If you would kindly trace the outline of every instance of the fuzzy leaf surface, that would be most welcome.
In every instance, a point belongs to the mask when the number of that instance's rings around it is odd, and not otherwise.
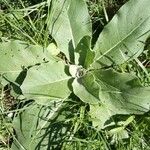
[[[31,68],[27,71],[27,75],[22,85],[21,84],[21,89],[26,98],[34,99],[38,102],[43,104],[46,103],[47,103],[52,100],[58,100],[67,98],[70,94],[71,92],[69,86],[69,81],[71,78],[71,76],[68,76],[65,72],[65,67],[66,67],[63,62],[48,61],[50,62],[48,63],[42,64],[38,66],[35,66]]]
[[[73,88],[74,92],[81,100],[90,104],[90,114],[92,118],[94,126],[98,126],[100,128],[104,128],[105,123],[114,115],[119,114],[142,114],[148,111],[149,111],[150,105],[150,100],[149,102],[150,96],[150,88],[148,87],[142,87],[140,83],[137,78],[133,75],[126,73],[119,73],[115,72],[112,70],[94,70],[96,71],[91,71],[81,78],[77,79],[74,80],[73,84]]]
[[[91,50],[91,37],[87,36],[86,36],[82,38],[77,46],[75,50],[75,64],[81,65],[85,68],[88,68],[93,61],[94,55],[95,55],[94,51]]]
[[[143,50],[145,44],[144,44],[146,40],[150,34],[150,1],[148,0],[140,1],[142,0],[131,0],[121,7],[121,8],[109,23],[104,28],[98,39],[94,48],[94,50],[96,54],[94,60],[93,66],[94,68],[98,68],[101,66],[107,65],[108,66],[114,64],[119,64],[123,63],[128,60],[133,58],[139,56]]]
[[[65,126],[62,127],[59,123],[55,123],[53,124],[55,118],[58,115],[61,108],[63,104],[63,101],[58,101],[60,102],[54,103],[52,101],[51,105],[48,106],[50,107],[45,107],[41,105],[34,103],[26,108],[26,110],[22,112],[14,118],[13,123],[16,133],[16,137],[13,142],[13,144],[11,148],[13,150],[26,150],[24,149],[31,150],[37,150],[39,149],[46,150],[53,146],[55,146],[59,147],[60,146],[58,141],[61,141],[62,136],[67,133]]]
[[[10,81],[15,81],[15,80],[19,74],[23,71],[23,67],[24,68],[40,63],[47,61],[51,58],[50,54],[48,51],[44,50],[44,48],[38,45],[30,45],[26,43],[21,41],[16,40],[14,41],[4,42],[0,43],[0,54],[1,58],[0,69],[0,74],[2,75]]]
[[[90,36],[91,38],[92,31],[89,14],[88,15],[88,10],[85,2],[83,1],[85,0],[62,0],[60,1],[54,1],[53,0],[50,14],[51,13],[48,18],[47,21],[49,28],[50,33],[56,41],[59,48],[62,52],[64,52],[68,59],[70,59],[70,61],[74,61],[74,56],[73,52],[76,47],[80,41],[84,36]]]
[[[73,88],[73,91],[75,94],[77,96],[84,102],[88,103],[97,104],[100,102],[99,99],[99,86],[95,81],[95,76],[94,78],[93,74],[89,73],[87,74],[81,78],[75,78],[72,84]]]

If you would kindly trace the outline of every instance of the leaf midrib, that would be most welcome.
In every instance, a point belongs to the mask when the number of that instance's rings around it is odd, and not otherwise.
[[[53,82],[48,82],[46,85],[45,83],[37,85],[29,86],[24,86],[27,87],[32,87],[39,86],[43,86],[56,83],[60,82],[71,79],[73,77],[69,76],[71,77],[64,78],[59,80],[57,80]]]

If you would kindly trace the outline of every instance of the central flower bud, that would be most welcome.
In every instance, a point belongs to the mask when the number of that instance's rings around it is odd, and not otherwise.
[[[70,65],[69,68],[69,72],[72,76],[72,77],[76,78],[80,78],[81,77],[85,74],[85,70],[82,66],[74,65]]]

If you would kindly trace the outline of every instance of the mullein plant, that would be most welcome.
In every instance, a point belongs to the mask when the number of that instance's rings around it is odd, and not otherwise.
[[[0,57],[1,55],[0,71],[2,79],[1,83],[5,86],[11,83],[12,93],[17,98],[22,97],[26,100],[33,100],[35,102],[14,118],[13,125],[16,132],[16,137],[12,146],[13,150],[22,149],[37,149],[35,148],[47,149],[50,138],[55,136],[55,134],[51,134],[49,138],[49,133],[48,128],[51,124],[50,120],[52,121],[58,114],[58,112],[70,98],[71,95],[76,95],[78,98],[89,106],[89,113],[92,122],[92,126],[98,130],[104,129],[114,124],[113,116],[120,115],[143,114],[149,111],[150,105],[150,87],[143,87],[136,75],[132,73],[120,72],[115,71],[112,66],[118,66],[134,59],[138,61],[138,56],[142,53],[145,45],[144,43],[150,34],[150,6],[150,0],[131,0],[121,7],[121,8],[112,19],[104,28],[100,34],[95,44],[93,49],[91,48],[92,32],[92,26],[86,3],[82,0],[63,0],[59,1],[52,0],[47,1],[48,11],[46,23],[49,33],[55,40],[55,44],[51,43],[46,47],[36,44],[33,45],[26,42],[12,39],[5,42],[0,42]],[[124,135],[126,135],[125,127],[127,126],[127,122],[132,122],[127,120],[119,129],[117,127],[116,131],[123,131]],[[42,106],[47,106],[52,109],[46,109]],[[64,133],[68,134],[68,133],[64,127]],[[111,130],[110,135],[115,131]]]

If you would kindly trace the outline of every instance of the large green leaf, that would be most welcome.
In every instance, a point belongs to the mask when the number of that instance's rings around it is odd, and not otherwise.
[[[74,93],[83,101],[87,103],[98,104],[99,101],[100,103],[99,98],[99,86],[95,81],[95,76],[94,78],[93,74],[89,73],[88,74],[81,78],[75,78],[72,84]]]
[[[0,72],[7,81],[14,82],[19,85],[18,86],[22,85],[21,88],[23,93],[26,98],[30,98],[32,99],[36,98],[37,101],[40,100],[39,103],[46,104],[51,100],[58,100],[66,98],[70,94],[70,90],[68,86],[68,80],[72,77],[68,76],[65,72],[66,68],[65,64],[61,61],[57,61],[53,58],[51,54],[52,50],[44,48],[38,45],[28,45],[27,43],[19,41],[11,41],[9,42],[4,42],[0,44],[0,57],[1,55]],[[20,89],[19,91],[18,87],[13,85],[13,88],[16,94],[21,94]],[[25,71],[24,68],[28,68]]]
[[[105,26],[104,29],[100,35],[94,48],[94,50],[96,53],[93,65],[95,68],[99,68],[102,65],[111,65],[115,63],[120,64],[130,59],[131,58],[137,57],[142,51],[143,50],[145,41],[150,34],[150,1],[148,0],[143,0],[145,1],[139,0],[131,0],[125,4],[118,12],[113,18],[108,25]]]
[[[137,78],[133,75],[126,73],[119,73],[115,72],[112,70],[105,70],[107,71],[100,70],[96,70],[88,73],[84,76],[82,78],[76,79],[74,80],[73,84],[73,88],[74,92],[79,98],[85,102],[88,102],[90,105],[90,112],[93,122],[94,126],[99,126],[100,128],[104,128],[104,124],[105,124],[107,120],[109,120],[111,116],[118,114],[142,114],[148,111],[150,107],[150,100],[149,102],[150,96],[150,88],[148,87],[142,87],[140,83]]]
[[[60,115],[60,111],[63,106],[63,101],[60,101],[56,103],[50,103],[52,104],[48,107],[43,106],[36,104],[35,103],[26,108],[26,110],[20,113],[14,118],[13,122],[13,126],[15,130],[16,134],[16,138],[14,138],[13,144],[11,148],[13,150],[47,150],[52,148],[53,147],[58,147],[61,145],[62,139],[63,138],[68,135],[67,134],[67,126],[66,126],[62,123],[61,122],[60,118],[56,120],[57,115]]]
[[[71,92],[69,88],[69,79],[71,79],[71,76],[68,76],[65,72],[65,68],[67,71],[67,66],[64,65],[63,62],[56,62],[51,60],[49,63],[42,64],[38,66],[35,66],[31,68],[27,71],[27,75],[22,85],[21,84],[21,89],[25,97],[29,98],[34,99],[40,103],[45,104],[43,103],[47,103],[51,100],[58,100],[67,98],[70,94]]]
[[[0,74],[2,75],[9,80],[13,82],[17,77],[23,70],[23,68],[28,67],[34,65],[38,63],[44,62],[50,59],[51,58],[50,54],[47,50],[42,47],[38,45],[28,45],[27,43],[20,41],[16,41],[18,40],[14,41],[4,42],[0,43],[0,55],[1,59],[0,68]]]
[[[95,54],[94,51],[91,50],[91,37],[87,36],[86,36],[82,38],[77,46],[75,50],[75,64],[81,65],[85,68],[88,68],[93,61],[94,55]]]
[[[88,36],[91,37],[92,30],[91,26],[90,19],[87,8],[86,3],[85,4],[84,0],[63,0],[59,1],[55,0],[57,1],[52,1],[51,6],[50,16],[49,16],[47,21],[49,28],[50,34],[53,36],[57,43],[61,51],[64,52],[68,59],[70,58],[71,61],[73,61],[73,49],[76,48],[76,47],[80,41],[84,36]]]
[[[109,124],[109,121],[110,117],[112,122],[113,120],[112,116],[118,114],[142,114],[148,111],[149,111],[150,105],[150,87],[142,87],[134,76],[129,75],[131,74],[122,74],[114,72],[113,73],[110,69],[109,71],[100,72],[96,72],[94,73],[101,87],[101,92],[100,90],[99,97],[102,103],[99,105],[90,105],[90,113],[93,120],[93,124],[94,126],[98,126],[99,128],[103,128],[107,125]]]

